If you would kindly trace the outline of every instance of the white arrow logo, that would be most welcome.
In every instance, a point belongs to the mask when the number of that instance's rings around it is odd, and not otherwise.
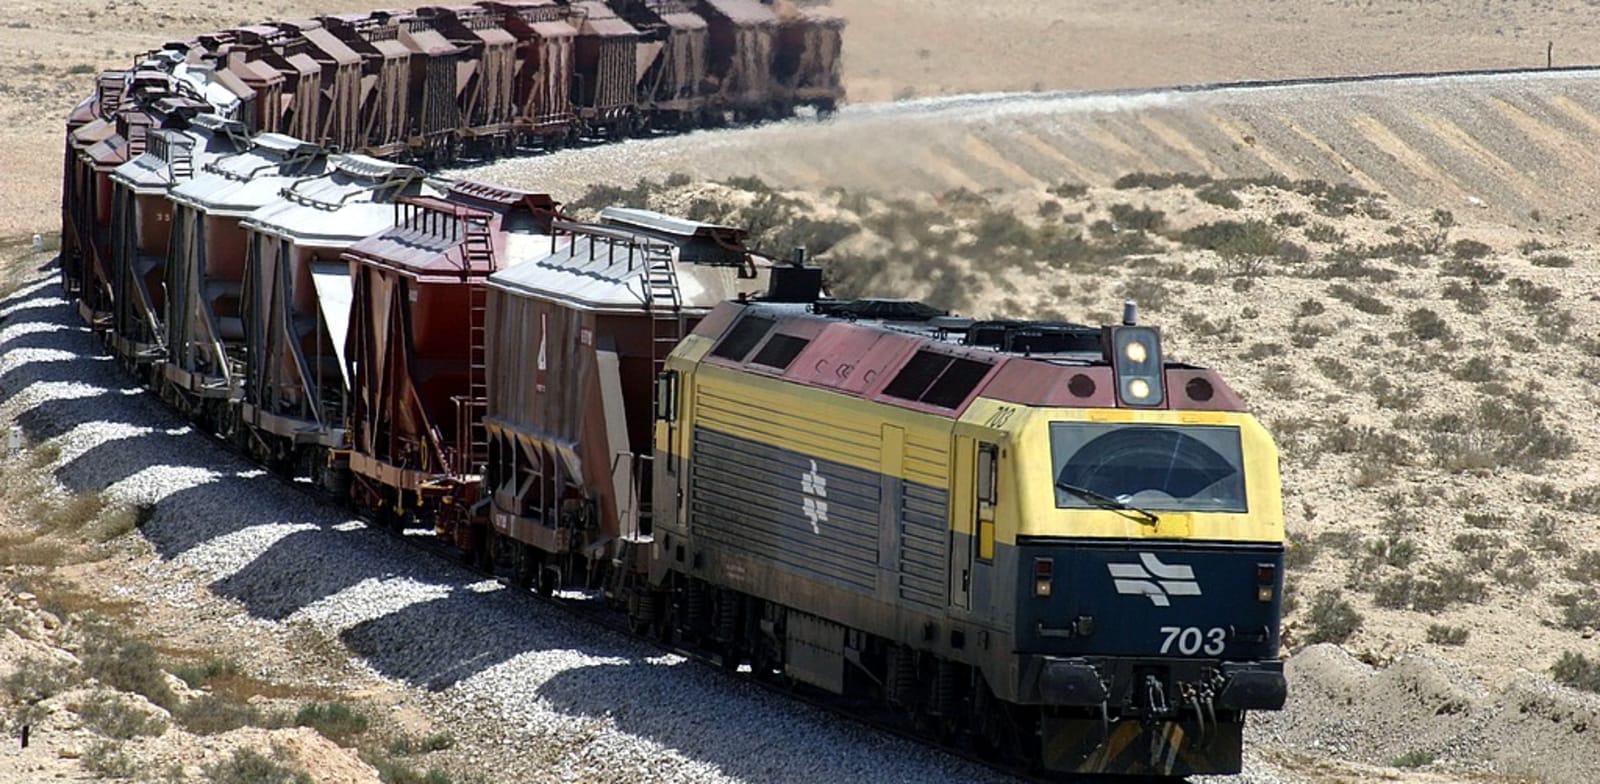
[[[1170,607],[1170,596],[1201,596],[1202,592],[1195,578],[1192,567],[1187,565],[1166,565],[1151,553],[1140,553],[1140,563],[1108,563],[1108,569],[1119,594],[1147,596],[1155,606]]]
[[[820,524],[828,522],[827,483],[826,477],[820,474],[815,460],[810,460],[810,470],[802,474],[801,479],[803,498],[803,513],[810,522],[814,533],[820,535]]]

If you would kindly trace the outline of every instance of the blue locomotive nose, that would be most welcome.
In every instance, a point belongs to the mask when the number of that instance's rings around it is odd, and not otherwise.
[[[1034,540],[1020,546],[1021,563],[1035,565],[1018,569],[1016,628],[1019,652],[1067,656],[1142,656],[1205,660],[1254,660],[1278,655],[1282,580],[1282,548],[1256,545],[1121,543]]]

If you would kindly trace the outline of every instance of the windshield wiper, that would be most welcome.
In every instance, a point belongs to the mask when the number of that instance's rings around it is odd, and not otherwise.
[[[1087,488],[1058,481],[1054,487],[1085,500],[1101,508],[1120,513],[1145,524],[1154,525],[1159,524],[1159,517],[1150,511]]]

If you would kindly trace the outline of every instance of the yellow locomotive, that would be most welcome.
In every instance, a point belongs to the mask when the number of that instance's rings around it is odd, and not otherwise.
[[[722,653],[724,662],[849,697],[881,701],[919,731],[1023,764],[1061,772],[1177,776],[1239,771],[1246,711],[1281,709],[1287,692],[1278,655],[1284,535],[1276,449],[1270,437],[1214,371],[1164,361],[1158,330],[1135,324],[1131,305],[1121,326],[958,320],[913,302],[880,301],[727,304],[715,309],[673,352],[658,380],[650,595],[631,602],[636,621]]]

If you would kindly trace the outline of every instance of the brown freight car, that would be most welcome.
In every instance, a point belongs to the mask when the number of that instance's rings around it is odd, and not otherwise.
[[[345,345],[350,303],[350,270],[339,256],[350,246],[391,224],[394,202],[403,197],[435,194],[421,169],[357,155],[335,156],[323,176],[296,180],[282,191],[280,199],[254,212],[242,223],[248,234],[240,307],[249,361],[245,370],[240,417],[252,434],[249,446],[257,457],[281,473],[307,473],[315,480],[323,480],[328,469],[336,470],[328,483],[337,483],[346,444],[344,423],[349,401]]]
[[[410,71],[411,49],[400,42],[398,23],[390,12],[375,11],[366,15],[354,14],[320,17],[320,21],[328,31],[361,57],[358,130],[351,150],[377,157],[391,157],[406,149],[410,111]]]
[[[708,22],[691,12],[682,0],[648,0],[620,5],[619,13],[642,34],[638,45],[639,95],[641,110],[646,112],[656,127],[686,129],[701,124],[706,103],[704,84],[707,72]]]
[[[463,141],[480,153],[494,155],[509,151],[512,134],[515,104],[513,91],[516,71],[517,39],[501,27],[499,15],[486,8],[468,5],[419,8],[419,15],[430,18],[448,41],[464,49],[458,75],[458,104]]]
[[[277,23],[279,28],[298,38],[293,47],[317,63],[320,74],[318,113],[319,121],[314,135],[298,137],[307,142],[339,151],[353,151],[361,146],[360,106],[363,58],[315,19]]]
[[[197,169],[216,156],[236,151],[243,142],[243,128],[211,115],[184,121],[175,114],[171,119],[189,129],[155,129],[147,132],[144,152],[116,168],[111,174],[114,221],[111,270],[113,308],[110,338],[115,352],[128,364],[142,372],[162,361],[164,351],[165,275],[174,213],[169,190],[193,177]],[[196,112],[204,105],[188,102],[181,114]],[[183,99],[167,99],[166,104],[182,103]]]
[[[94,323],[93,312],[109,313],[109,288],[102,296],[92,288],[85,289],[85,278],[96,264],[93,259],[95,251],[95,228],[98,222],[97,176],[88,150],[116,135],[115,115],[124,100],[128,82],[128,72],[110,71],[98,75],[95,93],[75,107],[69,119],[63,167],[63,226],[60,251],[64,291],[68,297],[77,300],[87,322]]]
[[[773,67],[774,82],[790,106],[809,105],[824,113],[833,112],[844,99],[844,90],[840,77],[844,18],[826,8],[800,8],[786,5],[780,14],[778,47]]]
[[[343,255],[351,268],[353,300],[347,346],[351,371],[350,462],[356,500],[395,525],[418,519],[464,536],[472,532],[458,517],[474,500],[487,450],[481,424],[485,396],[485,279],[513,257],[512,246],[533,236],[542,242],[554,202],[544,195],[467,184],[454,187],[446,198],[409,197],[396,202],[392,226],[351,246]]]
[[[175,187],[169,194],[175,209],[165,277],[166,303],[165,323],[167,354],[161,368],[164,379],[163,398],[186,413],[201,412],[210,407],[216,431],[231,436],[238,432],[235,409],[218,404],[236,399],[242,391],[242,374],[237,367],[246,359],[241,304],[247,237],[241,221],[259,208],[278,201],[281,191],[298,179],[322,175],[328,162],[325,149],[281,134],[259,134],[240,147],[240,152],[221,156],[204,166],[194,178]]]
[[[146,136],[155,120],[148,114],[138,110],[119,110],[104,128],[92,122],[80,129],[81,141],[90,142],[80,153],[81,180],[87,204],[88,249],[83,298],[80,302],[80,312],[96,330],[111,328],[116,284],[114,253],[117,239],[113,232],[115,209],[113,195],[115,191],[111,176],[114,170],[145,149]]]
[[[458,131],[462,124],[457,98],[460,83],[458,69],[470,63],[467,50],[450,42],[436,27],[431,18],[412,15],[399,19],[399,41],[411,50],[409,87],[411,98],[410,133],[407,141],[412,155],[431,161],[452,159],[457,149]]]
[[[599,576],[589,569],[649,531],[648,458],[652,448],[651,417],[655,372],[678,340],[718,302],[765,290],[769,270],[743,250],[741,230],[681,220],[639,210],[607,211],[608,225],[561,223],[541,254],[490,277],[488,309],[490,390],[485,422],[490,440],[486,484],[498,549],[512,551],[520,581],[536,580],[542,590]]]
[[[599,0],[580,0],[570,4],[570,21],[579,29],[575,52],[572,94],[577,112],[587,131],[604,133],[613,136],[626,136],[634,130],[638,121],[636,88],[638,81],[637,49],[640,33]]]
[[[774,11],[756,0],[699,0],[696,9],[709,23],[708,70],[716,107],[731,112],[739,119],[760,119],[772,114],[783,114],[776,109],[783,104],[774,93],[773,70],[779,19]]]
[[[537,139],[546,146],[556,146],[564,142],[574,130],[576,115],[573,109],[571,91],[577,30],[566,21],[567,9],[551,0],[496,0],[480,4],[500,15],[502,25],[518,42],[514,88],[514,125],[520,137]]]

